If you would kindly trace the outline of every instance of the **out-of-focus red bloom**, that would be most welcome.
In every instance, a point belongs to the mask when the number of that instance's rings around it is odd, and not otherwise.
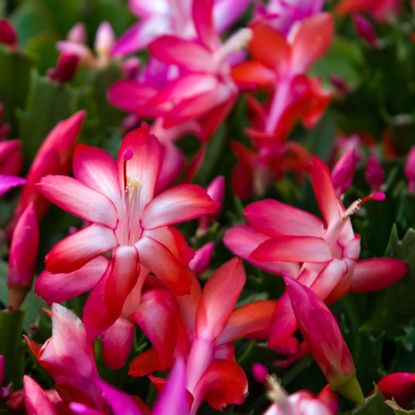
[[[318,298],[314,292],[291,277],[285,276],[284,280],[293,311],[300,329],[308,348],[322,370],[332,389],[340,393],[348,399],[360,404],[365,400],[355,375],[356,371],[351,354],[343,338],[339,327],[334,317],[331,312],[323,302]]]
[[[397,372],[385,376],[377,382],[377,386],[382,393],[386,399],[394,399],[400,406],[405,407],[414,399],[415,395],[415,374],[406,372]]]
[[[213,214],[209,216],[205,216],[199,219],[199,223],[198,232],[203,232],[207,230],[217,216],[219,215],[223,205],[225,189],[225,180],[223,176],[218,176],[211,182],[207,188],[207,192],[212,199],[212,200],[216,201],[219,205],[218,211]]]
[[[14,49],[17,47],[18,41],[17,33],[12,25],[8,20],[4,19],[0,19],[0,43],[7,45]]]
[[[9,265],[7,281],[9,296],[9,307],[13,310],[18,309],[23,301],[27,293],[30,289],[34,280],[36,263],[37,259],[39,240],[39,231],[38,222],[33,201],[25,210],[19,218],[13,233],[9,256]]]
[[[405,168],[404,170],[405,176],[408,182],[408,190],[411,192],[415,192],[415,146],[412,146],[410,150],[407,157],[405,164]]]
[[[332,182],[334,187],[336,191],[337,196],[340,196],[346,192],[350,188],[352,184],[357,162],[358,162],[358,157],[354,148],[352,148],[340,158],[332,170],[331,175]]]
[[[334,30],[334,24],[332,15],[328,13],[320,13],[302,21],[292,37],[288,40],[278,31],[263,23],[256,23],[252,24],[253,37],[249,45],[249,49],[254,59],[235,66],[232,71],[233,78],[243,87],[259,87],[272,91],[273,95],[266,114],[266,122],[262,132],[268,135],[274,135],[279,140],[284,140],[297,120],[301,119],[308,128],[314,126],[321,116],[331,97],[330,93],[323,90],[316,79],[309,78],[305,74],[314,62],[325,53],[332,41]]]
[[[399,12],[400,8],[400,4],[399,0],[342,0],[337,7],[337,12],[341,15],[346,15],[350,14],[366,12],[371,14],[375,19],[380,20],[384,20],[391,14],[395,14]]]

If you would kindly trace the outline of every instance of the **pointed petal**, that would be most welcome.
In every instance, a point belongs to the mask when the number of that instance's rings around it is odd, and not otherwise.
[[[105,301],[108,311],[114,315],[115,318],[119,317],[125,301],[137,281],[138,273],[137,265],[138,257],[137,252],[134,246],[121,246],[116,248],[113,254],[112,261],[111,271],[106,282],[105,289]]]
[[[106,269],[108,264],[108,260],[102,256],[98,256],[90,261],[86,265],[71,273],[65,274],[63,273],[53,274],[45,270],[40,275],[36,281],[35,288],[35,293],[46,300],[50,304],[54,302],[61,303],[92,289],[98,283]]]
[[[197,310],[196,325],[196,330],[197,336],[214,340],[223,330],[235,306],[246,280],[246,276],[240,259],[234,258],[223,265],[214,272],[206,284]]]
[[[143,209],[153,197],[160,170],[162,159],[162,148],[156,137],[150,134],[148,125],[143,124],[141,127],[128,133],[125,137],[122,142],[117,161],[118,167],[119,180],[122,187],[129,184],[124,180],[126,179],[139,184],[139,212],[141,213]],[[131,153],[131,158],[125,161],[125,156],[126,152]]]
[[[26,180],[22,178],[14,176],[2,175],[0,175],[0,196],[1,196],[11,189],[18,186],[23,186],[26,182]]]
[[[185,387],[186,378],[186,374],[184,362],[180,359],[178,359],[172,369],[166,383],[161,392],[152,412],[153,415],[185,415],[189,414],[189,395]]]
[[[290,61],[291,52],[290,47],[283,35],[269,25],[261,23],[252,24],[253,36],[249,46],[249,49],[255,59],[270,68],[277,70],[280,76],[284,75],[287,72]]]
[[[243,404],[248,388],[248,383],[244,372],[237,364],[231,361],[223,360],[215,360],[207,369],[198,383],[194,392],[195,401],[193,403],[193,407],[198,407],[202,400],[206,400],[214,409],[223,410],[228,404]]]
[[[115,228],[117,221],[117,215],[114,204],[104,195],[83,184],[77,180],[73,178],[65,176],[49,176],[43,178],[38,185],[40,192],[53,203],[72,214],[88,221],[105,225],[110,228]]]
[[[28,415],[56,415],[56,412],[54,406],[48,397],[46,393],[30,376],[25,375],[23,380],[24,382],[24,401],[26,409]]]
[[[177,306],[172,295],[167,290],[155,289],[147,291],[143,294],[141,303],[133,317],[138,326],[141,328],[146,336],[151,342],[157,352],[159,365],[161,369],[166,369],[171,365],[177,340]]]
[[[99,380],[99,384],[102,394],[103,398],[111,409],[111,413],[114,415],[144,415],[131,396],[122,391],[107,383],[102,380]]]
[[[256,261],[250,255],[256,248],[268,239],[268,236],[258,232],[248,225],[239,225],[227,230],[224,237],[224,245],[235,254],[246,260],[253,265],[259,268],[275,274],[279,274],[285,272],[291,275],[298,275],[300,269],[298,265],[293,263],[273,261],[268,262]]]
[[[196,31],[202,44],[203,44],[213,49],[218,43],[218,37],[216,33],[213,21],[213,0],[199,0],[192,3],[192,17],[195,25]]]
[[[177,295],[183,295],[189,293],[191,281],[191,271],[179,261],[165,245],[149,237],[144,237],[139,240],[136,246],[139,256],[140,263],[150,270],[159,278]]]
[[[199,44],[193,41],[184,39],[171,35],[164,35],[166,36],[161,36],[151,43],[149,47],[150,52],[155,58],[164,63],[177,65],[179,67],[189,71],[207,71],[212,64],[212,58],[209,52]]]
[[[178,223],[193,219],[208,214],[213,214],[217,209],[219,204],[211,199],[205,190],[199,186],[191,184],[182,184],[164,191],[150,202],[145,208],[142,217],[142,226],[146,229],[150,229]]]
[[[143,352],[137,356],[131,361],[128,374],[133,377],[142,377],[149,374],[153,373],[159,370],[160,368],[157,351],[154,349],[150,349]]]
[[[83,309],[82,316],[82,320],[89,337],[92,341],[112,326],[116,322],[116,317],[108,309],[105,303],[104,297],[105,293],[105,288],[111,269],[111,262],[109,262],[106,271],[88,297]]]
[[[326,228],[338,221],[343,213],[344,209],[336,194],[331,178],[330,173],[326,165],[319,158],[314,156],[311,160],[311,179],[314,192],[326,225]]]
[[[392,258],[373,258],[364,260],[357,261],[354,272],[352,276],[352,281],[351,290],[355,292],[362,292],[373,291],[383,289],[393,284],[398,281],[406,275],[408,271],[408,265],[403,261]]]
[[[117,203],[121,196],[118,182],[116,165],[112,157],[105,151],[97,147],[80,144],[75,148],[73,163],[73,170],[75,178],[87,186],[103,194],[112,201],[117,207]]]
[[[46,268],[50,273],[69,273],[78,269],[97,256],[113,248],[118,243],[112,230],[102,226],[96,225],[91,225],[57,243],[45,258]]]
[[[247,88],[261,87],[262,88],[271,87],[275,84],[276,80],[276,76],[274,72],[267,67],[261,63],[257,61],[246,61],[232,68],[231,71],[232,77],[236,83],[242,87]]]
[[[274,313],[275,305],[275,301],[263,300],[258,300],[240,307],[233,312],[232,313],[222,333],[217,340],[217,345],[232,342],[241,337],[245,337],[259,339],[264,339],[268,338],[271,326],[272,317]]]
[[[302,236],[309,236],[322,237],[324,230],[321,220],[315,216],[305,211],[298,209],[286,204],[270,199],[260,201],[250,204],[244,210],[248,223],[260,232],[273,237],[278,237],[283,235]]]
[[[330,249],[326,241],[322,238],[315,237],[289,236],[281,236],[283,237],[269,239],[264,242],[256,249],[251,253],[251,258],[258,261],[282,261],[322,263],[332,260],[332,255]]]
[[[334,33],[334,19],[332,13],[319,13],[306,19],[300,24],[299,29],[295,35],[292,47],[293,53],[292,58],[292,62],[294,69],[297,73],[303,73],[307,71],[315,61],[323,55],[328,49],[332,41]]]

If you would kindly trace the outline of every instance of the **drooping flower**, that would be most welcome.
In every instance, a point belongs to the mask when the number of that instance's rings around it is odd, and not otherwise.
[[[285,276],[284,281],[294,314],[304,339],[308,348],[323,372],[332,389],[338,392],[347,398],[357,403],[363,403],[364,397],[359,384],[356,378],[356,371],[351,354],[344,340],[339,327],[333,315],[323,301],[319,299],[313,291],[289,276]]]

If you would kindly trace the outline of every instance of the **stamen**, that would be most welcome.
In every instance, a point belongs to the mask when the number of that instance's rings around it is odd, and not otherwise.
[[[267,379],[267,387],[268,389],[267,394],[267,398],[273,402],[277,404],[284,414],[289,415],[296,415],[292,405],[288,399],[288,395],[282,387],[279,381],[275,375],[270,375]]]
[[[123,161],[124,159],[123,168],[124,187],[124,188],[127,193],[128,182],[127,179],[127,161],[129,161],[133,156],[133,152],[130,148],[126,148],[123,153]]]
[[[358,211],[362,205],[368,202],[373,200],[376,201],[382,201],[386,199],[386,197],[385,193],[381,192],[376,192],[372,194],[367,196],[362,199],[358,199],[351,204],[347,210],[343,213],[342,218],[343,221],[347,220],[347,219]]]

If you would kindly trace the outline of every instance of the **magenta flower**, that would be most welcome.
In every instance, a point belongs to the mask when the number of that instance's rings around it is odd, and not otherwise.
[[[408,188],[409,192],[415,192],[415,146],[412,146],[410,150],[405,163],[405,168],[404,170],[405,176],[408,182]]]
[[[377,386],[382,393],[386,399],[394,399],[400,406],[405,407],[414,399],[415,395],[415,374],[406,372],[395,372],[397,373],[392,373],[383,377],[377,382]]]
[[[154,40],[160,36],[170,34],[177,35],[183,38],[190,39],[196,38],[196,29],[192,19],[192,6],[195,2],[191,0],[182,0],[175,2],[170,2],[167,0],[158,1],[154,3],[137,0],[129,0],[130,10],[140,18],[139,22],[131,27],[116,43],[113,51],[114,55],[119,55],[123,56],[137,51],[146,47]],[[246,9],[251,0],[242,0],[237,2],[230,0],[214,0],[213,10],[215,29],[220,33],[227,29]]]
[[[359,260],[360,248],[360,236],[353,232],[350,217],[366,200],[382,198],[384,194],[375,195],[354,203],[346,210],[336,195],[327,166],[316,157],[312,158],[310,174],[314,191],[324,220],[299,209],[271,199],[256,202],[247,206],[244,211],[249,225],[239,225],[226,232],[224,241],[227,247],[253,264],[273,273],[287,272],[310,288],[322,299],[329,303],[336,301],[351,291],[370,291],[382,289],[396,282],[407,273],[407,265],[402,261],[390,258],[376,258]],[[295,329],[295,323],[284,295],[280,301],[275,324],[270,341],[274,347],[287,338],[283,333],[290,335]]]
[[[184,294],[190,290],[191,273],[188,267],[189,257],[182,252],[185,243],[182,237],[171,225],[216,212],[217,205],[200,186],[189,184],[175,186],[156,195],[155,191],[162,161],[162,148],[156,138],[150,134],[147,125],[128,134],[122,143],[116,164],[110,155],[99,148],[79,144],[75,151],[73,169],[75,178],[64,176],[47,176],[40,181],[39,188],[43,195],[62,208],[92,224],[59,242],[46,257],[46,269],[53,274],[68,274],[73,277],[92,261],[99,261],[100,255],[108,251],[112,252],[112,258],[101,282],[106,304],[113,318],[111,325],[120,314],[125,300],[138,281],[140,267],[144,277],[150,270],[177,294]],[[96,280],[99,276],[91,276],[87,281]]]

